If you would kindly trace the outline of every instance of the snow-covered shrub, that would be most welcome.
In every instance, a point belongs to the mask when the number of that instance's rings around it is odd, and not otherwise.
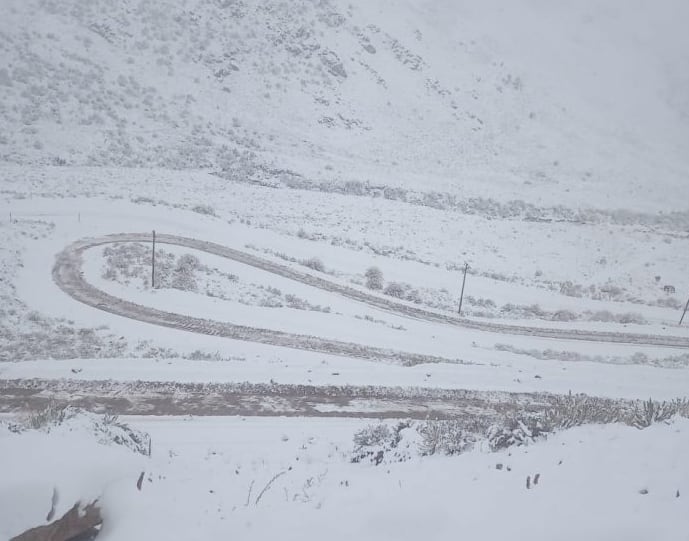
[[[385,186],[383,192],[383,196],[385,199],[401,201],[407,201],[407,191],[403,188]]]
[[[308,303],[304,300],[296,296],[297,295],[287,294],[285,297],[287,304],[290,308],[301,310],[306,310]]]
[[[356,463],[366,461],[373,463],[377,466],[382,462],[386,454],[396,447],[396,442],[392,432],[387,425],[382,424],[366,427],[355,434],[354,439],[355,447],[352,462]]]
[[[38,311],[33,310],[28,313],[26,317],[28,321],[38,324],[42,324],[43,326],[47,325],[46,320]]]
[[[648,322],[645,317],[638,313],[634,312],[627,312],[623,314],[614,314],[608,310],[599,310],[592,313],[588,311],[587,316],[589,321],[597,321],[626,324],[630,323],[638,325],[646,325]]]
[[[679,309],[683,307],[683,303],[675,298],[673,297],[667,297],[663,298],[656,299],[655,305],[663,307],[667,307],[675,309]]]
[[[140,243],[117,243],[104,249],[103,253],[105,261],[102,278],[127,284],[134,278],[140,279],[145,287],[150,287],[151,257],[151,247]],[[198,290],[197,281],[197,273],[202,271],[209,272],[208,268],[201,264],[198,258],[191,254],[184,254],[178,257],[173,254],[158,248],[155,255],[155,280],[157,288],[171,288],[186,291],[194,291]]]
[[[361,429],[354,434],[354,443],[357,448],[380,446],[392,441],[392,432],[389,426],[382,423],[377,425],[370,425]]]
[[[356,181],[348,181],[344,183],[343,189],[344,193],[348,194],[357,195],[363,195],[367,192],[365,186],[362,182]]]
[[[0,361],[11,361],[30,360],[40,358],[49,359],[100,358],[108,357],[115,358],[123,355],[127,347],[127,341],[122,337],[107,333],[107,326],[97,329],[76,327],[71,321],[59,318],[49,318],[36,313],[29,319],[24,311],[26,307],[12,298],[0,295],[0,306],[11,307],[0,311],[0,357]]]
[[[155,204],[155,200],[151,197],[145,196],[137,196],[130,199],[131,203],[142,204],[150,204],[154,205]]]
[[[588,319],[591,321],[604,322],[614,322],[616,318],[614,314],[607,310],[600,310],[592,313],[591,314]]]
[[[437,192],[427,192],[423,194],[423,198],[421,202],[422,205],[441,210],[447,209],[448,205],[447,198],[448,194],[445,194]]]
[[[200,262],[196,256],[189,254],[184,254],[178,258],[174,269],[171,276],[170,285],[171,288],[185,291],[196,291],[198,288],[196,278],[196,272],[202,268]]]
[[[549,349],[544,350],[532,349],[525,349],[517,348],[511,345],[498,343],[493,347],[499,351],[506,351],[521,355],[527,355],[539,359],[556,360],[568,362],[589,362],[619,364],[630,364],[649,365],[667,368],[681,368],[689,366],[689,353],[666,357],[657,357],[653,358],[642,352],[636,352],[629,357],[609,356],[603,356],[599,355],[591,356],[572,351],[561,351]]]
[[[417,432],[412,429],[412,422],[400,422],[392,428],[386,424],[370,425],[356,432],[354,436],[354,451],[351,461],[355,463],[366,461],[378,465],[384,461],[389,462],[401,462],[409,459],[411,455],[410,449],[417,446],[410,432]]]
[[[128,283],[131,278],[142,277],[144,267],[150,269],[151,248],[141,243],[118,243],[104,248],[103,253],[105,261],[103,277],[107,279],[116,280]]]
[[[401,423],[394,427],[383,424],[369,426],[357,432],[354,437],[355,448],[352,462],[370,461],[376,464],[406,460],[413,454],[424,456],[437,454],[454,455],[470,450],[477,442],[485,441],[492,451],[528,444],[555,432],[586,424],[605,424],[619,422],[642,429],[658,422],[666,422],[674,416],[689,417],[689,399],[683,399],[661,402],[651,400],[634,402],[595,397],[571,393],[567,395],[543,397],[547,404],[539,408],[487,418],[418,421]]]
[[[575,284],[571,281],[567,281],[560,284],[560,293],[567,296],[574,297],[583,297],[583,287],[579,284]]]
[[[623,289],[608,282],[604,285],[600,287],[601,297],[611,300],[620,300],[624,293],[624,289]]]
[[[637,313],[627,312],[629,313],[625,313],[617,315],[616,320],[618,323],[625,324],[636,324],[643,325],[649,323],[641,314]]]
[[[419,450],[422,455],[431,455],[441,453],[447,455],[453,455],[461,453],[472,448],[477,439],[476,433],[466,429],[466,425],[454,420],[431,420],[425,422],[416,428],[421,436],[421,440]]]
[[[542,319],[546,318],[547,314],[538,304],[528,305],[515,305],[511,303],[507,303],[500,308],[501,313],[514,318],[537,318]]]
[[[669,401],[657,402],[649,398],[649,400],[637,403],[627,423],[637,428],[642,429],[650,426],[654,423],[667,421],[677,415],[684,417],[689,417],[689,400],[685,399],[677,399]]]
[[[309,259],[300,261],[301,264],[307,267],[320,272],[325,272],[325,266],[323,262],[318,258],[314,257]]]
[[[216,216],[216,214],[215,210],[212,206],[203,204],[199,204],[191,208],[192,211],[200,214],[212,216]]]
[[[267,297],[259,300],[257,305],[264,308],[281,308],[285,305],[277,297]],[[249,303],[240,301],[243,304],[251,304]],[[295,306],[290,306],[293,307]]]
[[[496,303],[492,299],[482,298],[476,298],[472,296],[468,295],[464,297],[468,305],[492,309],[496,307]]]
[[[630,359],[633,365],[634,364],[648,364],[649,362],[649,356],[642,352],[635,352],[631,357]]]
[[[564,429],[589,423],[610,423],[619,421],[625,416],[621,403],[613,400],[589,396],[584,394],[570,394],[555,397],[543,414],[542,418],[544,425],[549,430]]]
[[[20,433],[29,430],[37,430],[48,432],[64,428],[69,431],[85,431],[92,434],[99,443],[106,445],[114,444],[124,446],[135,452],[150,457],[151,441],[149,434],[132,428],[128,425],[119,421],[117,416],[107,414],[102,416],[73,407],[50,403],[43,409],[30,414],[23,422],[12,424],[9,428],[14,432]]]
[[[486,433],[486,438],[492,451],[515,445],[522,445],[556,431],[591,423],[604,424],[622,421],[628,422],[628,403],[624,401],[589,396],[582,394],[570,394],[552,397],[546,407],[540,411],[525,413],[510,417],[489,427]]]
[[[366,287],[373,290],[380,290],[384,287],[383,273],[379,268],[375,266],[370,266],[365,272],[366,283]]]
[[[397,298],[402,299],[405,297],[406,289],[403,284],[396,282],[390,282],[385,288],[383,292],[387,295]]]
[[[26,419],[24,424],[29,428],[35,430],[46,429],[52,426],[60,425],[66,419],[67,409],[64,405],[61,406],[54,402],[51,402],[41,410],[30,413]]]
[[[573,321],[577,319],[577,315],[573,312],[568,310],[559,310],[554,312],[551,319],[554,321],[561,321],[566,322]]]
[[[537,437],[546,435],[549,431],[544,427],[540,421],[533,417],[511,417],[506,419],[503,423],[497,423],[490,426],[487,430],[485,436],[491,450],[495,451],[517,445],[523,445],[533,442]]]
[[[99,417],[94,414],[81,413],[90,417],[93,432],[99,443],[108,445],[113,444],[124,446],[135,452],[149,457],[151,453],[151,440],[150,435],[144,432],[131,428],[128,424],[120,422],[117,416],[104,415],[103,417]]]
[[[405,299],[416,304],[420,304],[423,302],[422,301],[419,290],[415,289],[410,289],[406,292]]]
[[[630,312],[619,314],[614,314],[606,309],[594,312],[587,312],[586,314],[589,321],[606,322],[613,322],[623,324],[637,324],[641,325],[649,323],[641,314]]]
[[[306,310],[317,311],[327,313],[331,311],[330,307],[318,305],[314,305],[303,299],[295,295],[291,294],[287,294],[285,297],[286,305],[290,308],[301,310]]]

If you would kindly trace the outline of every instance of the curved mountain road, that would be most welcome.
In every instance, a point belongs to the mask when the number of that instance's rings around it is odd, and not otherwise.
[[[384,360],[407,365],[432,362],[458,362],[462,361],[414,353],[409,353],[347,342],[210,320],[155,309],[112,296],[88,283],[82,273],[82,254],[86,250],[103,245],[122,242],[151,242],[151,234],[130,233],[83,239],[68,246],[57,255],[52,273],[55,283],[71,297],[87,305],[121,316],[166,327],[204,334],[298,349],[368,359]],[[197,250],[236,261],[314,287],[402,316],[469,329],[501,334],[521,335],[566,340],[577,340],[595,342],[689,348],[689,337],[642,334],[553,329],[474,321],[428,310],[366,292],[282,265],[251,254],[215,243],[173,235],[157,234],[155,242]]]

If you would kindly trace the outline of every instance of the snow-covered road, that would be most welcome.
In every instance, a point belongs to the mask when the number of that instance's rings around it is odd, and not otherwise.
[[[341,341],[204,319],[143,306],[108,294],[87,282],[82,271],[82,255],[84,251],[95,247],[118,242],[151,242],[151,234],[126,233],[80,240],[68,246],[57,257],[53,272],[53,279],[62,290],[73,298],[87,305],[124,317],[172,328],[209,335],[353,357],[401,362],[406,365],[447,360],[436,357],[395,351]],[[157,243],[184,247],[226,258],[314,287],[402,316],[492,333],[530,336],[561,340],[570,340],[683,348],[689,348],[689,338],[676,336],[595,331],[576,329],[558,329],[504,324],[471,320],[417,307],[410,303],[405,303],[376,295],[287,267],[245,252],[210,242],[180,236],[163,234],[157,236]]]
[[[525,410],[539,410],[556,401],[556,396],[548,393],[513,393],[456,389],[434,389],[369,386],[325,386],[282,384],[153,382],[103,380],[99,381],[34,379],[0,380],[0,413],[13,413],[27,409],[38,410],[55,403],[68,404],[91,411],[130,415],[279,416],[380,418],[449,419],[490,423]],[[633,401],[617,401],[631,404]]]

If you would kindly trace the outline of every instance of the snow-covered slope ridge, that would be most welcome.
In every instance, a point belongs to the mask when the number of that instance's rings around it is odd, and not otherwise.
[[[682,210],[689,197],[689,49],[684,26],[689,17],[689,4],[681,0],[650,2],[619,0],[584,0],[579,2],[426,0],[364,1],[121,0],[4,0],[0,28],[0,162],[214,168],[234,177],[297,185],[304,179],[315,182],[425,185],[444,192],[483,195],[485,186],[498,187],[505,197],[552,201],[567,192],[580,204],[610,208]]]

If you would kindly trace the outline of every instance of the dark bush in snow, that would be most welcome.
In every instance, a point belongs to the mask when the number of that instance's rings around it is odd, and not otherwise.
[[[357,448],[382,445],[392,440],[392,432],[387,424],[379,424],[377,425],[370,425],[356,432],[354,436],[354,442]]]
[[[191,208],[192,211],[197,213],[211,216],[215,216],[216,214],[214,208],[208,205],[197,205]]]
[[[196,291],[198,288],[196,280],[196,272],[203,267],[196,256],[189,254],[185,254],[180,256],[172,273],[170,284],[172,288],[184,291]]]
[[[406,289],[403,284],[395,282],[391,282],[385,287],[384,292],[385,294],[396,298],[403,299],[405,296]]]
[[[602,310],[592,313],[589,317],[589,321],[610,322],[614,322],[615,318],[614,314],[607,310]]]
[[[323,263],[319,258],[314,257],[300,262],[303,265],[319,272],[325,272],[325,267]]]
[[[378,267],[372,266],[367,269],[365,273],[366,283],[366,287],[373,290],[381,290],[384,285],[383,276],[382,272]]]
[[[575,313],[568,310],[559,310],[554,313],[552,317],[552,321],[573,321],[577,319],[577,315]]]
[[[616,319],[619,323],[626,324],[638,324],[640,325],[647,324],[647,321],[641,314],[628,312],[630,313],[619,314]]]

